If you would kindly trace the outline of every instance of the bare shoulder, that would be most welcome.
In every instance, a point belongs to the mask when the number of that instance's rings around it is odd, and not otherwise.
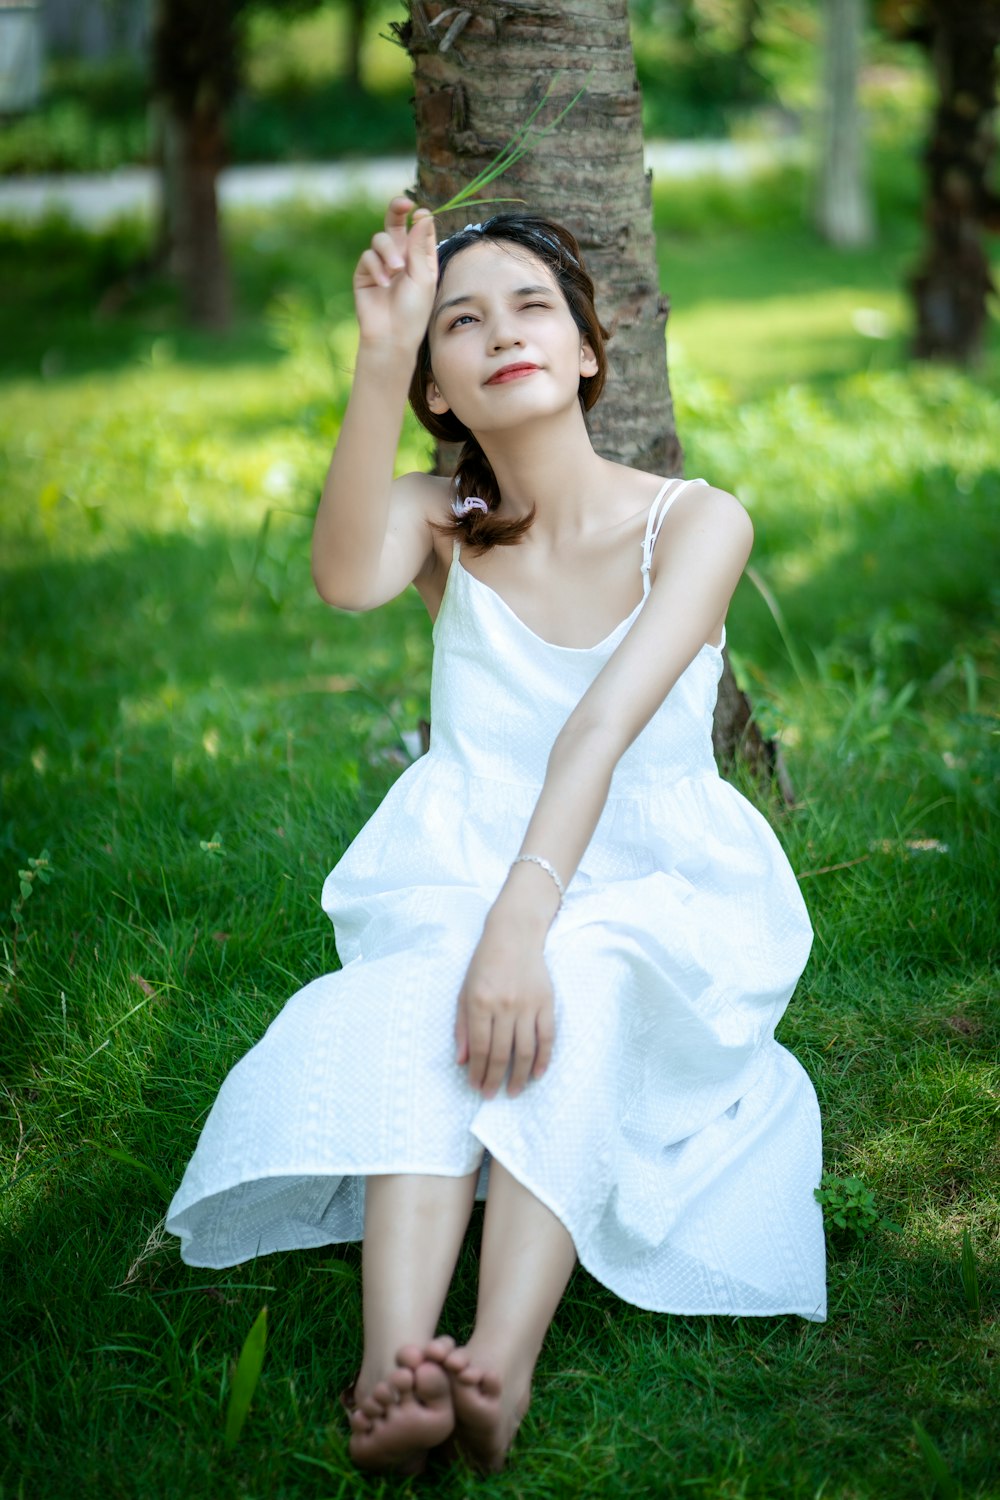
[[[420,533],[423,562],[411,578],[433,617],[440,603],[452,557],[452,539],[438,528],[451,518],[453,483],[448,478],[423,472],[410,472],[395,479],[392,486],[390,506],[390,527],[399,534]]]
[[[708,484],[698,484],[687,487],[671,508],[665,522],[677,536],[699,534],[731,545],[736,551],[744,549],[748,557],[753,540],[753,525],[748,512],[736,496],[721,488]]]
[[[412,471],[398,477],[393,481],[390,498],[390,524],[393,528],[429,530],[431,539],[438,535],[431,528],[431,523],[440,522],[448,517],[451,498],[451,480],[424,472]]]
[[[418,471],[411,471],[394,479],[391,494],[393,507],[404,508],[409,511],[423,513],[427,520],[439,520],[447,513],[450,502],[452,481],[445,477]]]

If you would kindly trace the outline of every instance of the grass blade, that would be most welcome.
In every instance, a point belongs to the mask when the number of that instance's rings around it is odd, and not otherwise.
[[[174,1191],[162,1175],[153,1168],[121,1148],[109,1147],[95,1141],[87,1143],[106,1157],[132,1168],[146,1175],[155,1186],[165,1201],[169,1202]]]
[[[529,151],[535,148],[565,117],[581,98],[589,82],[589,73],[580,89],[548,124],[533,132],[532,127],[561,75],[556,72],[543,96],[524,122],[488,165],[472,178],[467,185],[445,203],[433,211],[437,215],[465,206],[482,202],[477,195],[493,181]],[[500,199],[495,201],[520,201],[524,200]]]
[[[966,1228],[963,1233],[961,1259],[961,1276],[968,1312],[973,1316],[978,1318],[981,1312],[981,1298],[975,1254],[969,1232]]]
[[[226,1415],[224,1441],[225,1451],[231,1451],[238,1439],[243,1428],[260,1375],[264,1357],[266,1342],[267,1306],[261,1310],[250,1330],[242,1347],[233,1376]]]
[[[950,1472],[935,1442],[915,1418],[913,1426],[917,1441],[935,1485],[944,1500],[960,1500],[960,1489]]]

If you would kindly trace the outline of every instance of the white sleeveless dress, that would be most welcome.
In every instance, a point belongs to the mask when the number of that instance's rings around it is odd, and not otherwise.
[[[810,951],[811,927],[795,878],[769,824],[716,770],[710,738],[722,652],[705,645],[617,765],[605,810],[544,944],[555,995],[556,1040],[549,1070],[517,1097],[483,1100],[454,1061],[454,1008],[466,968],[537,801],[553,741],[569,714],[637,617],[649,590],[649,565],[662,517],[684,484],[667,482],[650,511],[642,557],[643,600],[603,641],[586,650],[547,644],[454,557],[434,632],[430,751],[401,776],[325,882],[322,905],[334,922],[342,970],[315,980],[289,999],[261,1040],[226,1077],[166,1218],[188,1265],[220,1268],[277,1250],[318,1246],[362,1237],[365,1178],[383,1173],[467,1174],[479,1168],[482,1193],[493,1156],[553,1210],[570,1232],[581,1262],[596,1278],[632,1304],[668,1313],[742,1315],[792,1313],[821,1322],[826,1311],[823,1225],[813,1194],[821,1173],[820,1121],[814,1089],[801,1065],[772,1035]]]

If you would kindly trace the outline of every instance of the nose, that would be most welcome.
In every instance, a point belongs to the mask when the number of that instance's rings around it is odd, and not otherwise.
[[[490,347],[494,352],[498,352],[506,348],[523,344],[523,339],[516,325],[508,311],[504,310],[497,313],[494,317],[490,331]]]

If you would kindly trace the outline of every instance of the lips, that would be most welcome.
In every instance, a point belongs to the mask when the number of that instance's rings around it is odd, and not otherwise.
[[[519,362],[505,367],[495,373],[485,384],[490,385],[496,385],[520,378],[536,371],[541,368],[531,363]]]

